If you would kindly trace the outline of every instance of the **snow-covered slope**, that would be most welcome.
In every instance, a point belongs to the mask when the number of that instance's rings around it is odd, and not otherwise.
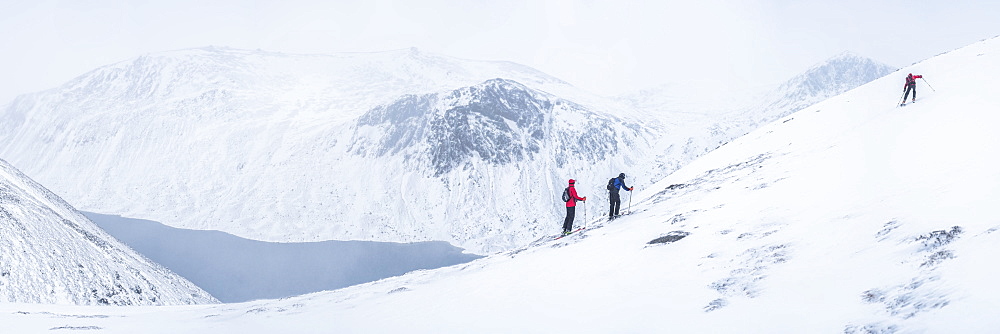
[[[57,327],[103,329],[107,332],[256,332],[502,332],[535,333],[569,332],[784,333],[993,333],[1000,325],[995,313],[1000,295],[995,257],[1000,251],[1000,173],[1000,159],[995,157],[1000,137],[994,126],[1000,119],[1000,100],[994,99],[991,82],[1000,74],[1000,39],[991,39],[933,58],[783,118],[706,155],[638,195],[632,214],[611,222],[591,221],[586,231],[558,240],[543,237],[528,246],[454,267],[419,272],[349,288],[281,300],[221,306],[186,307],[155,312],[148,308],[76,308],[11,304],[0,305],[3,322],[25,332],[44,332]],[[900,108],[894,107],[904,72],[922,73],[937,91],[923,89],[918,103]]]
[[[345,214],[368,218],[365,224],[346,232],[361,238],[367,233],[400,233],[416,239],[422,235],[439,240],[452,240],[478,251],[498,251],[524,244],[551,230],[564,204],[557,198],[569,177],[596,180],[614,170],[623,170],[630,162],[644,166],[643,152],[648,152],[652,129],[635,120],[602,113],[506,79],[493,79],[477,85],[439,94],[411,95],[374,109],[362,116],[353,127],[348,149],[350,158],[361,158],[366,174],[377,175],[380,179],[356,177],[364,188],[356,195],[376,199],[375,203],[345,203]],[[598,184],[590,182],[583,187],[592,195]],[[371,184],[388,185],[381,194]],[[351,211],[358,204],[365,205],[361,211]],[[415,217],[403,221],[397,217]]]
[[[6,161],[0,160],[0,302],[100,305],[168,305],[218,303],[213,297],[185,279],[150,261],[110,236],[65,202],[9,165]]]
[[[467,61],[406,50],[382,53],[306,56],[223,49],[197,49],[150,55],[93,71],[57,89],[17,98],[1,115],[0,155],[88,211],[151,219],[177,227],[216,229],[255,239],[273,241],[310,241],[336,239],[399,241],[445,240],[479,253],[508,249],[537,237],[562,214],[556,199],[567,179],[615,175],[648,148],[640,136],[652,134],[651,124],[641,125],[624,110],[582,105],[565,99],[598,100],[554,78],[514,63]]]
[[[733,118],[723,123],[715,116],[624,104],[590,95],[545,74],[513,63],[469,61],[428,54],[413,49],[379,53],[309,56],[209,48],[153,54],[95,70],[57,89],[19,97],[0,114],[0,155],[87,211],[150,219],[177,227],[220,230],[248,238],[269,241],[365,240],[398,242],[444,240],[478,253],[508,250],[559,228],[564,212],[558,198],[569,177],[581,180],[576,187],[592,201],[582,210],[592,216],[606,213],[604,181],[625,171],[630,184],[647,185],[746,131],[746,118]],[[846,65],[809,74],[790,87],[808,86],[806,93],[781,95],[793,99],[814,99],[873,75],[862,70],[849,71]],[[786,107],[739,114],[749,118]],[[842,63],[861,64],[853,58]]]
[[[844,52],[822,63],[818,64],[801,74],[783,83],[776,89],[759,98],[754,104],[734,113],[731,117],[730,123],[743,129],[740,135],[819,102],[838,95],[896,71],[896,68],[875,61],[849,52]]]
[[[895,68],[849,52],[845,52],[816,65],[775,88],[750,82],[736,82],[724,87],[712,87],[706,91],[696,85],[684,86],[674,85],[657,87],[622,96],[617,99],[638,109],[649,111],[649,116],[657,119],[663,124],[658,146],[667,148],[658,154],[656,167],[671,172],[710,151],[759,127],[806,107],[843,93],[893,72]]]

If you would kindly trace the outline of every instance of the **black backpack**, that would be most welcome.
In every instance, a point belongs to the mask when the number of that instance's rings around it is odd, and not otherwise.
[[[616,189],[614,183],[615,185],[615,182],[616,178],[611,178],[608,183],[607,187],[606,187],[608,191],[613,191]]]
[[[562,195],[562,199],[564,202],[568,202],[571,199],[569,191],[569,187],[566,187]]]

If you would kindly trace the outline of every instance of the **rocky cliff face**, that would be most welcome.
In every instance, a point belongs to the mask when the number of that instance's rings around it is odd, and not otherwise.
[[[415,95],[406,96],[389,104],[377,107],[357,120],[357,135],[350,151],[357,154],[376,157],[398,154],[404,155],[406,160],[423,166],[435,176],[440,176],[461,167],[467,167],[473,159],[493,165],[505,165],[539,159],[542,154],[555,161],[557,167],[563,167],[570,161],[596,162],[624,147],[623,141],[633,142],[640,124],[625,122],[618,118],[590,112],[584,107],[529,88],[512,80],[494,79],[481,84],[439,94]],[[567,122],[556,121],[556,113],[584,120],[579,128],[567,126]]]

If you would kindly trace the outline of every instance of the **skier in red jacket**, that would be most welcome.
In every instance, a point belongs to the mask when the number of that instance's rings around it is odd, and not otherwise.
[[[566,208],[567,212],[563,227],[563,234],[569,234],[572,230],[573,223],[575,216],[575,208],[577,200],[582,201],[586,201],[586,197],[579,197],[576,191],[575,186],[575,179],[571,179],[567,182],[569,183],[568,188],[569,199],[566,203]]]
[[[915,79],[922,78],[922,75],[914,75],[911,73],[906,77],[906,81],[904,85],[904,95],[902,104],[905,105],[905,102],[911,90],[913,93],[913,97],[911,102],[915,102],[916,96],[916,83]]]

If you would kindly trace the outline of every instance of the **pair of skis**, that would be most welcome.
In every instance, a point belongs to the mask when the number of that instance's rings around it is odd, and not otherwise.
[[[585,225],[584,227],[580,227],[567,233],[563,233],[555,237],[553,240],[558,240],[562,238],[575,233],[583,230],[587,228]],[[619,218],[623,216],[628,215],[628,213],[624,214],[618,215],[611,219],[608,220],[610,221]]]
[[[566,233],[561,234],[553,239],[553,240],[557,240],[562,238],[568,236],[585,229],[587,227],[581,227]]]

